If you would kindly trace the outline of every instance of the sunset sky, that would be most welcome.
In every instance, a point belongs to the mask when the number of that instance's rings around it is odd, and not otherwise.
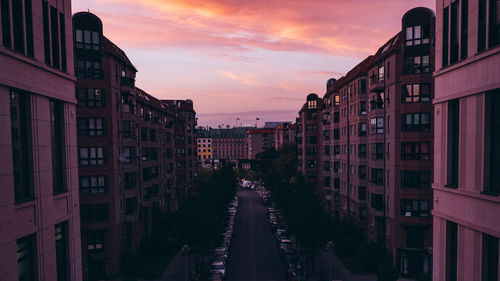
[[[293,121],[309,93],[314,92],[321,96],[325,93],[326,81],[330,78],[339,78],[389,39],[401,29],[401,16],[412,7],[422,6],[434,9],[435,0],[343,0],[241,0],[237,1],[219,0],[72,0],[73,13],[89,10],[101,18],[104,26],[104,35],[123,49],[138,70],[136,85],[156,97],[164,99],[192,99],[199,118],[198,124],[214,126],[221,124],[235,125],[238,117],[243,124],[254,124],[256,116],[260,118],[259,125],[266,121]]]

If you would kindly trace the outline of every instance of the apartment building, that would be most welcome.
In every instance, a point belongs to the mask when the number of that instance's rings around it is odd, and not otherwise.
[[[433,280],[440,281],[475,280],[492,281],[499,280],[500,194],[500,115],[494,113],[500,106],[500,4],[498,0],[447,0],[436,2],[436,65],[434,73],[435,84],[434,115],[435,120],[434,163],[434,175],[433,186],[434,194],[433,225],[434,229],[433,242]]]
[[[78,104],[76,109],[78,142],[79,181],[82,243],[83,280],[97,280],[113,278],[122,272],[123,258],[135,254],[141,239],[151,233],[154,215],[176,210],[179,200],[193,190],[196,176],[194,168],[196,159],[194,130],[196,119],[191,101],[161,101],[135,86],[136,69],[122,50],[103,35],[102,21],[96,16],[87,12],[80,12],[73,16],[75,54],[76,94]]]
[[[1,1],[0,46],[0,126],[2,130],[0,148],[2,158],[0,180],[2,187],[0,193],[0,275],[2,280],[82,280],[80,229],[80,204],[78,191],[76,123],[74,90],[75,80],[73,64],[73,48],[71,24],[71,4],[70,0],[56,1],[50,0],[33,3],[29,0]]]
[[[207,169],[211,169],[212,167],[212,139],[210,134],[210,130],[203,128],[198,128],[197,131],[197,146],[198,164],[202,167]]]
[[[312,93],[307,96],[306,101],[299,112],[299,118],[297,118],[297,140],[298,170],[305,176],[307,180],[315,184],[318,184],[319,174],[319,162],[321,158],[319,154],[319,128],[321,119],[319,116],[321,113],[320,109],[322,106],[322,99],[319,98],[317,94]]]
[[[432,190],[429,183],[432,176],[433,116],[432,112],[434,51],[434,13],[426,8],[416,8],[407,12],[402,19],[401,31],[381,46],[375,54],[367,58],[338,80],[328,80],[326,93],[322,99],[310,94],[299,114],[299,163],[309,181],[318,182],[319,189],[324,195],[325,208],[331,215],[343,218],[350,217],[365,232],[368,239],[382,243],[393,253],[395,264],[403,277],[415,277],[432,272],[432,221],[430,215],[432,204]]]
[[[274,149],[274,133],[275,129],[268,129],[263,128],[259,129],[251,129],[246,131],[246,135],[245,140],[248,151],[248,159],[255,159],[256,155],[268,149]]]
[[[245,138],[245,132],[251,127],[234,127],[236,128],[222,129],[210,129],[210,135],[212,139],[212,159],[218,162],[223,160],[234,159],[248,159],[248,153],[247,144]]]
[[[196,132],[197,120],[196,113],[194,109],[192,100],[186,99],[188,100],[162,100],[162,102],[170,106],[175,117],[173,125],[174,125],[174,131],[175,167],[175,186],[174,188],[176,196],[174,203],[178,204],[179,199],[185,198],[190,194],[192,194],[197,182],[197,136]]]
[[[295,124],[283,123],[284,124],[278,125],[275,129],[274,136],[274,140],[275,150],[278,150],[288,145],[295,145],[296,143],[296,135],[297,125]]]

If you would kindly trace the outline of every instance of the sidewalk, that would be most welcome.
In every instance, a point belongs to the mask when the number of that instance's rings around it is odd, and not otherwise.
[[[191,281],[191,273],[195,267],[195,260],[194,256],[190,255],[182,255],[181,253],[177,253],[172,259],[160,278],[155,281]],[[147,281],[145,280],[139,279],[139,281]]]
[[[366,275],[355,275],[350,273],[349,271],[340,260],[333,252],[329,251],[322,251],[316,260],[316,271],[315,276],[311,276],[308,280],[315,281],[319,280],[319,276],[320,272],[324,272],[327,277],[331,274],[330,280],[353,281],[375,281],[377,280],[376,276],[372,274]]]

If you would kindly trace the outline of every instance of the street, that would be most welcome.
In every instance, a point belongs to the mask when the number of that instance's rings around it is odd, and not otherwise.
[[[266,209],[256,191],[240,190],[237,193],[239,200],[238,214],[236,220],[235,233],[231,247],[231,254],[228,263],[227,281],[258,281],[285,280],[285,275],[284,266],[280,258],[280,253],[266,216]]]

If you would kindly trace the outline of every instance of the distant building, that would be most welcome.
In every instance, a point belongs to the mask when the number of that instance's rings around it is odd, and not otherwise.
[[[295,124],[291,124],[288,123],[277,126],[274,133],[274,141],[275,149],[278,150],[282,148],[287,145],[297,144],[296,143],[296,137],[297,125]]]
[[[248,159],[254,159],[257,154],[262,152],[268,149],[274,149],[274,129],[251,129],[246,131],[246,142],[248,150]]]
[[[279,126],[284,125],[288,125],[292,123],[288,121],[284,121],[278,122],[274,121],[272,122],[265,122],[264,127],[266,129],[274,129],[278,127]]]
[[[500,196],[500,114],[495,112],[500,106],[500,1],[473,0],[467,1],[463,0],[451,1],[437,1],[436,53],[434,114],[435,122],[434,135],[434,176],[433,180],[434,206],[432,213],[434,217],[433,281],[483,280],[492,281],[499,281]]]
[[[202,167],[208,169],[212,168],[212,139],[210,134],[210,130],[200,128],[198,129],[197,130],[197,148],[198,164]]]
[[[1,1],[0,44],[0,124],[1,133],[0,154],[2,158],[0,178],[2,185],[0,189],[0,280],[82,280],[82,274],[78,182],[75,101],[74,87],[75,83],[71,15],[71,0],[31,1],[27,0]]]
[[[245,140],[245,133],[250,127],[233,127],[235,128],[223,129],[211,129],[210,133],[212,140],[212,159],[218,162],[225,160],[232,159],[248,159],[248,155],[247,144]]]

